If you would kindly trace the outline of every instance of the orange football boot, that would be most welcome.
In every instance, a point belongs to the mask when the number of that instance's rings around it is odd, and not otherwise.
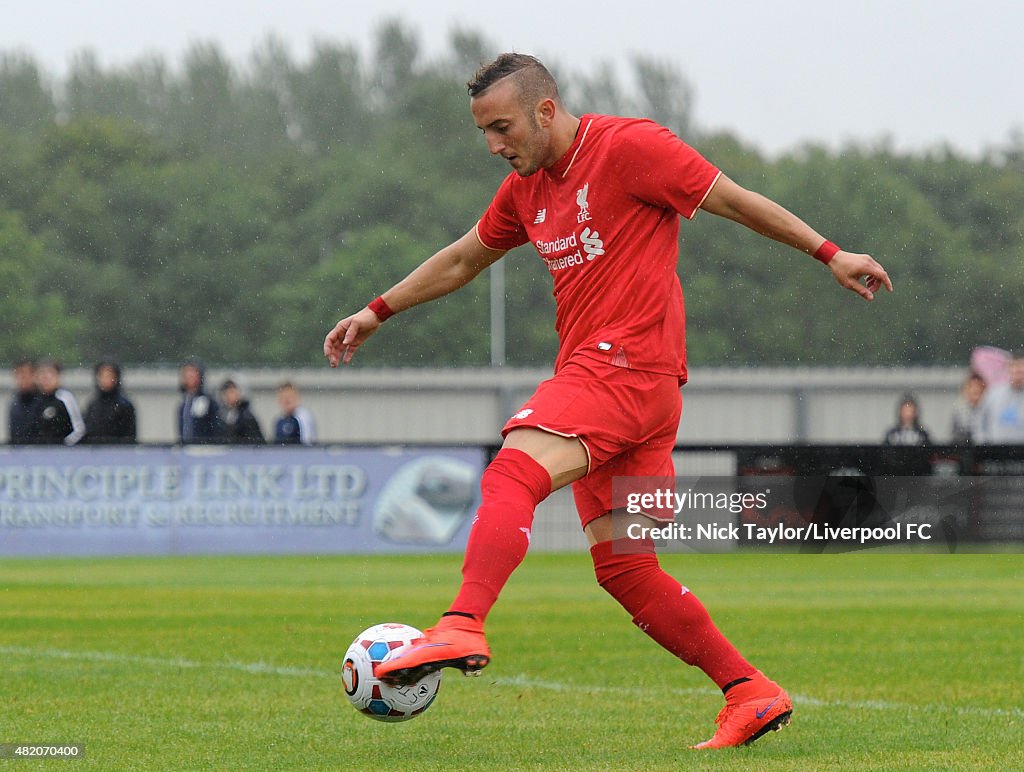
[[[790,723],[793,710],[792,702],[784,689],[758,671],[748,681],[730,688],[726,695],[726,704],[716,719],[717,730],[712,738],[691,747],[695,749],[716,749],[751,744],[769,731],[777,731]]]
[[[423,637],[402,649],[396,650],[395,655],[375,666],[374,673],[379,680],[390,686],[408,686],[416,683],[424,677],[445,667],[455,667],[467,675],[477,676],[490,660],[490,651],[484,636],[482,623],[468,617],[457,615],[446,615],[435,626],[426,630]]]

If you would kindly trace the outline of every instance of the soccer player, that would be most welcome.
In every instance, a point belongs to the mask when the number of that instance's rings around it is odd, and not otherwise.
[[[690,220],[702,209],[733,220],[819,259],[841,285],[869,300],[883,286],[893,289],[885,270],[869,256],[842,251],[784,208],[736,184],[668,130],[650,121],[586,114],[576,118],[561,102],[555,81],[539,60],[522,54],[504,54],[479,70],[468,84],[471,111],[491,153],[503,157],[512,168],[477,225],[358,312],[341,320],[325,337],[324,352],[332,366],[347,362],[389,316],[455,291],[516,246],[532,242],[553,276],[559,349],[553,374],[503,427],[504,445],[481,477],[482,502],[464,554],[462,586],[447,612],[418,645],[377,668],[378,676],[391,683],[410,683],[444,666],[477,673],[491,659],[482,624],[500,591],[527,551],[535,506],[553,490],[572,484],[577,509],[590,544],[597,581],[629,612],[638,628],[681,659],[703,670],[724,691],[726,701],[713,738],[694,747],[713,748],[745,744],[788,722],[793,706],[786,692],[752,665],[723,637],[696,596],[661,569],[651,541],[626,544],[612,524],[612,479],[616,476],[673,476],[672,456],[681,408],[680,386],[686,379],[683,297],[676,272],[680,215]]]

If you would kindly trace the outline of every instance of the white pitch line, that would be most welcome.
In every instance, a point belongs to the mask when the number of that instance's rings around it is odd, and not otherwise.
[[[134,664],[139,664],[158,667],[185,669],[222,669],[257,674],[266,674],[293,677],[331,677],[336,674],[318,670],[273,665],[265,663],[244,663],[229,661],[222,662],[189,660],[182,658],[161,658],[121,654],[112,652],[74,651],[51,649],[36,649],[25,647],[0,647],[0,654],[5,654],[44,658]]]
[[[1024,708],[986,708],[978,706],[951,705],[942,703],[918,705],[880,700],[858,701],[824,700],[806,695],[792,694],[791,698],[797,707],[805,706],[884,711],[926,711],[943,710],[965,715],[1002,716],[1024,719]],[[509,678],[498,678],[491,682],[497,685],[544,689],[554,691],[565,691],[629,695],[651,695],[653,690],[636,687],[584,686],[535,679],[522,675]],[[660,687],[657,692],[680,696],[720,695],[720,690],[712,688],[696,688]]]
[[[0,654],[40,658],[146,665],[156,667],[186,669],[210,669],[288,677],[311,678],[339,678],[337,673],[316,669],[282,666],[259,662],[249,663],[230,661],[202,661],[179,658],[164,658],[121,654],[113,652],[77,651],[23,647],[0,646]],[[881,711],[946,711],[961,715],[1024,719],[1024,708],[993,708],[937,703],[919,705],[881,700],[859,701],[825,700],[811,696],[794,694],[792,698],[797,707],[831,707],[845,709]],[[530,688],[561,692],[650,696],[653,690],[639,687],[592,686],[537,679],[522,674],[483,680],[495,686],[519,688]],[[718,696],[720,690],[704,687],[684,688],[674,687],[661,687],[658,692],[676,696]]]

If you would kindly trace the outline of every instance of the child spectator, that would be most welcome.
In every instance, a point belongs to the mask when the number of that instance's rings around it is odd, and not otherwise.
[[[279,386],[277,396],[279,406],[282,412],[275,425],[275,444],[297,444],[312,445],[316,442],[314,421],[311,412],[300,404],[300,396],[297,388],[291,382],[285,382]]]

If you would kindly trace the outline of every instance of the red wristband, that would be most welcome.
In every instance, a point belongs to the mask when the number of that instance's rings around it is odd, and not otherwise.
[[[827,266],[835,254],[842,250],[834,243],[826,239],[818,248],[813,255],[814,258]]]
[[[382,323],[395,314],[382,297],[379,296],[368,304],[368,308],[375,313]]]

